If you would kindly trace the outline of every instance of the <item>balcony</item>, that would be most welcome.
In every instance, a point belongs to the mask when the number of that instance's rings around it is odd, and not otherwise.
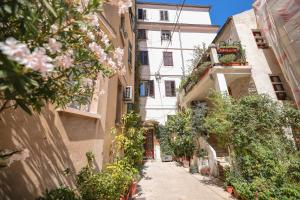
[[[225,92],[231,95],[232,91],[231,87],[232,85],[234,89],[239,83],[236,82],[236,80],[240,80],[246,79],[251,77],[251,67],[247,64],[245,52],[240,43],[241,42],[233,42],[229,43],[224,42],[220,42],[218,45],[212,44],[209,49],[205,52],[200,60],[199,64],[194,69],[192,73],[183,80],[180,89],[180,104],[183,104],[185,106],[190,102],[194,100],[203,100],[207,97],[208,93],[211,89],[215,89],[221,92]],[[234,94],[238,93],[235,89]]]

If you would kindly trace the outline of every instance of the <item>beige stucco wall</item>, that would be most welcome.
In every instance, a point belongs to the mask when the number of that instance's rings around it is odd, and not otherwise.
[[[95,131],[97,123],[96,119],[79,117],[69,114],[60,114],[54,110],[53,106],[49,105],[39,114],[29,115],[20,109],[14,110],[7,110],[0,114],[0,145],[1,149],[11,149],[20,148],[29,150],[29,157],[24,161],[15,161],[10,167],[0,168],[0,199],[33,199],[44,192],[47,189],[51,189],[63,184],[74,186],[75,183],[74,176],[64,176],[64,170],[70,169],[72,174],[76,173],[81,168],[86,165],[85,153],[89,151],[93,151],[96,157],[96,165],[101,168],[102,160],[102,152],[103,136]]]

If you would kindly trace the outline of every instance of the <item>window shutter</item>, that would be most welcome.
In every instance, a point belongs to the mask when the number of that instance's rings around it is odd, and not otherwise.
[[[163,52],[163,58],[165,67],[166,66],[173,66],[173,61],[172,52]]]
[[[166,97],[172,97],[176,96],[175,85],[175,81],[165,81],[165,93]]]
[[[171,94],[172,96],[176,96],[175,85],[175,81],[171,81]]]
[[[148,51],[144,51],[144,63],[142,64],[147,65],[149,64],[148,55]]]
[[[155,96],[154,87],[154,80],[149,80],[149,96],[154,97]]]
[[[146,10],[143,10],[143,19],[146,19]]]
[[[168,17],[168,11],[165,11],[165,20],[168,21],[169,20]]]
[[[172,96],[171,95],[171,90],[170,81],[165,81],[165,93],[166,97]]]
[[[160,20],[164,20],[164,16],[162,15],[164,15],[163,11],[160,11]]]

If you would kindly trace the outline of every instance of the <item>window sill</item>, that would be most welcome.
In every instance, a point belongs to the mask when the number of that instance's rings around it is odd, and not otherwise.
[[[69,108],[63,109],[60,108],[56,109],[57,112],[62,113],[66,113],[77,116],[87,118],[97,119],[101,119],[101,116],[98,114],[93,113],[89,112],[87,112],[67,107]]]

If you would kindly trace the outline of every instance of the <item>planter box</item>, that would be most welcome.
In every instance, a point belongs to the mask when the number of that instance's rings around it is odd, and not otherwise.
[[[199,80],[201,80],[207,73],[208,75],[208,73],[210,69],[210,67],[207,67],[199,76]]]
[[[237,53],[238,52],[238,48],[231,47],[233,48],[220,48],[216,51],[220,54],[224,54]]]
[[[193,88],[194,84],[195,83],[190,82],[186,85],[185,90],[186,94],[188,92]]]
[[[229,63],[221,63],[222,66],[242,66],[246,64],[239,62],[231,62]]]

